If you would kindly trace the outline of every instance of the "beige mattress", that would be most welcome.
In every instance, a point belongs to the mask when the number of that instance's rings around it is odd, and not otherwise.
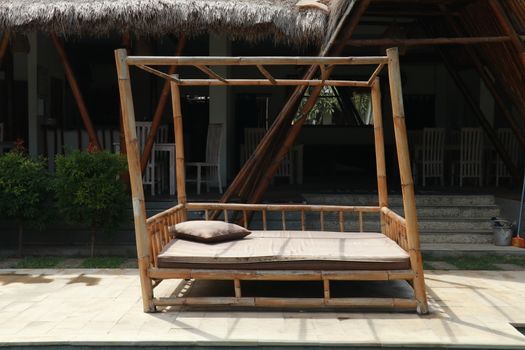
[[[350,233],[311,231],[253,231],[252,234],[240,240],[213,244],[198,243],[174,238],[161,252],[158,256],[158,266],[165,268],[223,269],[292,270],[393,270],[409,268],[409,255],[392,240],[380,233]]]

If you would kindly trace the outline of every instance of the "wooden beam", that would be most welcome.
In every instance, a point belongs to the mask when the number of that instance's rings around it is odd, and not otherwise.
[[[273,76],[267,71],[263,65],[257,65],[258,70],[260,71],[262,75],[268,79],[271,83],[275,85],[276,82]]]
[[[232,57],[187,56],[132,56],[127,59],[128,65],[146,65],[153,66],[158,65],[197,66],[237,66],[278,65],[318,65],[322,64],[329,65],[375,65],[388,62],[385,56],[340,57],[328,57],[320,56],[316,57],[306,56],[254,56]]]
[[[65,74],[76,102],[79,109],[81,118],[88,135],[90,143],[95,146],[101,151],[101,148],[89,114],[72,68],[68,57],[63,45],[62,41],[58,38],[56,34],[52,33],[50,37],[62,63],[65,71]]]
[[[120,98],[127,151],[128,167],[130,179],[136,243],[143,304],[143,308],[145,312],[154,312],[156,308],[153,302],[153,286],[152,281],[148,276],[148,270],[150,267],[150,243],[146,223],[146,215],[144,194],[142,180],[142,173],[140,169],[140,159],[139,146],[137,138],[132,94],[129,71],[129,67],[126,63],[127,54],[125,49],[120,49],[115,51],[115,55],[118,77]]]
[[[10,36],[10,32],[6,31],[5,33],[4,31],[2,38],[0,42],[0,65],[2,64],[9,45]]]
[[[494,13],[496,19],[503,30],[510,38],[513,45],[517,51],[519,55],[520,61],[525,68],[525,47],[523,43],[522,39],[515,30],[512,24],[505,11],[498,0],[489,0],[488,2],[490,6]]]
[[[180,86],[335,86],[358,87],[369,87],[368,81],[357,81],[335,80],[309,79],[304,80],[300,79],[275,79],[275,83],[272,82],[266,79],[229,79],[225,80],[209,79],[179,79],[176,84]]]
[[[197,68],[215,80],[218,80],[222,82],[227,84],[228,82],[228,80],[227,80],[218,74],[208,67],[206,66],[199,65],[195,67]]]
[[[373,47],[377,46],[381,47],[390,46],[414,46],[437,45],[465,45],[480,44],[499,43],[508,42],[512,40],[510,36],[486,36],[482,37],[453,37],[455,38],[448,37],[428,38],[406,39],[395,39],[391,38],[373,39],[361,39],[351,40],[346,43],[347,46],[358,47]]]
[[[413,282],[415,296],[418,302],[418,312],[424,314],[428,313],[428,305],[425,286],[423,264],[420,248],[419,232],[416,207],[414,187],[411,168],[410,155],[408,144],[404,109],[400,68],[398,50],[397,48],[391,48],[386,51],[389,58],[388,67],[390,91],[394,126],[395,141],[401,182],[403,205],[406,223],[407,237],[411,266],[415,274]]]
[[[171,89],[170,85],[170,81],[166,80],[160,95],[152,120],[151,129],[146,140],[141,160],[141,171],[144,172],[147,166],[159,127],[162,121],[162,119],[170,94]],[[186,44],[186,38],[183,33],[179,38],[176,48],[175,53],[178,57],[181,55]],[[176,73],[177,66],[170,66],[167,74],[171,76]]]

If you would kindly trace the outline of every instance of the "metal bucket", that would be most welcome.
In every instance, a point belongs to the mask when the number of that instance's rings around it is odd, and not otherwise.
[[[494,245],[499,246],[508,246],[511,244],[512,236],[513,236],[512,229],[508,228],[493,228]]]

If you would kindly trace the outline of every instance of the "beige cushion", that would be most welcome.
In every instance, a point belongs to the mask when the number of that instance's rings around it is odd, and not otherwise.
[[[238,225],[221,221],[193,220],[195,221],[187,221],[170,227],[170,233],[174,234],[176,238],[198,242],[211,243],[230,241],[241,239],[251,233],[250,231]]]
[[[406,269],[410,268],[408,254],[392,240],[380,233],[329,232],[309,231],[258,231],[254,230],[251,235],[241,240],[207,245],[176,239],[172,240],[162,251],[158,256],[159,267],[173,268],[238,269],[295,269],[356,270],[385,270]]]

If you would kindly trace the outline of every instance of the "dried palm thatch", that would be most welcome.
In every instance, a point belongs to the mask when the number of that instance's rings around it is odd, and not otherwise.
[[[269,39],[277,43],[292,44],[296,46],[311,44],[320,44],[325,35],[330,14],[317,9],[300,9],[295,6],[298,0],[0,0],[0,30],[25,31],[35,30],[51,32],[71,36],[81,35],[102,36],[114,32],[130,32],[136,35],[156,36],[183,32],[190,36],[208,32],[222,33],[234,39],[253,41]],[[324,0],[332,8],[340,8],[342,0]]]

